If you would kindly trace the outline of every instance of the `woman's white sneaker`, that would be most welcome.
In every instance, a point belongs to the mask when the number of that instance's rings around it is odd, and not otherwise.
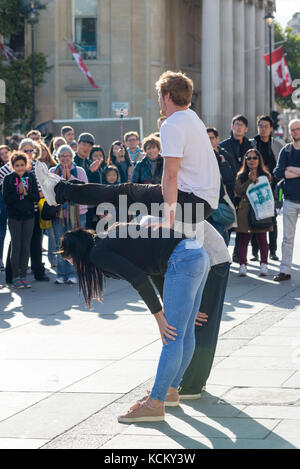
[[[35,168],[35,173],[38,181],[40,185],[45,198],[48,204],[52,206],[57,206],[54,189],[57,184],[61,181],[61,178],[57,175],[49,172],[47,166],[43,163],[37,160]]]
[[[246,276],[247,274],[247,266],[244,264],[242,264],[239,269],[239,276],[242,277]]]
[[[259,276],[267,276],[268,274],[268,265],[264,263],[261,263],[260,267],[260,271]]]

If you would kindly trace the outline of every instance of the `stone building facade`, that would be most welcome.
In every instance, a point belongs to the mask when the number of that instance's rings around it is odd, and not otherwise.
[[[193,79],[195,84],[193,107],[199,114],[206,124],[218,127],[222,136],[226,136],[229,132],[231,117],[238,113],[245,113],[251,122],[249,134],[255,132],[255,116],[268,110],[268,77],[263,58],[268,49],[267,32],[264,17],[268,9],[274,10],[276,1],[264,0],[49,0],[46,9],[42,11],[35,32],[36,51],[46,53],[51,70],[46,77],[46,83],[36,91],[37,124],[54,119],[89,117],[114,117],[112,102],[129,102],[129,116],[143,116],[145,134],[156,129],[156,122],[159,112],[155,82],[163,71],[170,69],[183,71]],[[67,46],[66,39],[75,42],[99,89],[92,88],[86,78],[79,70]],[[26,26],[25,39],[26,53],[31,54],[31,39],[30,26]]]

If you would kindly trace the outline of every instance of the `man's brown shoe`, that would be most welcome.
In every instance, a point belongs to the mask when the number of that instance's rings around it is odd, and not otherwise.
[[[128,423],[149,422],[157,422],[164,421],[165,419],[164,405],[163,404],[160,406],[155,408],[150,406],[148,400],[141,403],[136,407],[132,410],[128,411],[128,413],[124,415],[118,417],[118,421],[121,423]]]
[[[291,275],[289,274],[280,273],[272,279],[275,281],[278,282],[289,280],[291,279]]]

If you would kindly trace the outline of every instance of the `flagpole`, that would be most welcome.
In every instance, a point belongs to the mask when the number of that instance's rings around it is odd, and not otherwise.
[[[269,26],[269,47],[270,65],[270,108],[269,113],[270,117],[272,115],[273,105],[273,92],[272,73],[272,26]]]
[[[271,116],[273,109],[273,90],[272,69],[272,28],[275,17],[271,12],[265,16],[265,18],[269,31],[269,115]]]

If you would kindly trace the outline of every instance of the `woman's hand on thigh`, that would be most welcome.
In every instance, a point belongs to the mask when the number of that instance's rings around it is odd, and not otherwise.
[[[202,324],[207,322],[208,315],[205,313],[203,313],[199,311],[196,318],[195,323],[196,326],[198,326],[202,327],[203,325],[205,324]]]
[[[168,323],[165,316],[163,311],[157,312],[159,313],[154,314],[156,321],[157,321],[161,336],[162,340],[165,345],[169,345],[168,344],[167,338],[168,339],[175,341],[176,339],[177,333],[175,332],[176,328],[168,324]]]

